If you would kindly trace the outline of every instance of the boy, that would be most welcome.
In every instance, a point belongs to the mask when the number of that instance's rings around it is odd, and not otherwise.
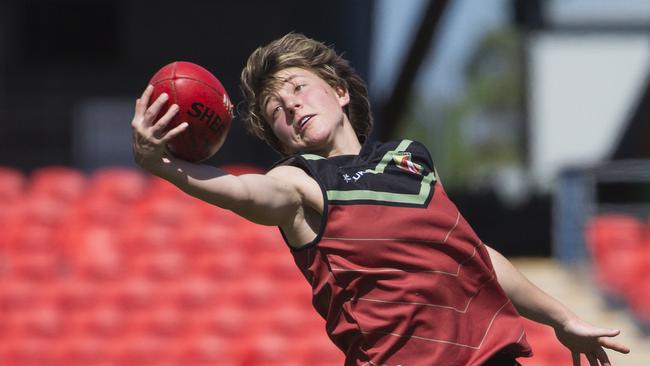
[[[177,185],[188,194],[234,212],[258,224],[278,226],[300,269],[312,287],[314,308],[326,319],[327,334],[346,355],[345,365],[429,366],[434,365],[517,365],[515,358],[532,354],[518,314],[553,327],[559,340],[572,351],[574,365],[579,365],[579,355],[584,352],[591,365],[610,365],[603,347],[626,353],[630,350],[610,340],[620,332],[589,325],[532,284],[501,255],[481,242],[444,192],[425,146],[408,140],[363,145],[372,125],[366,87],[348,63],[328,46],[299,34],[291,33],[254,51],[241,75],[242,89],[248,108],[245,119],[251,131],[286,157],[265,174],[231,176],[217,169],[183,161],[166,153],[165,144],[188,127],[184,123],[165,133],[165,127],[179,109],[175,104],[159,119],[155,119],[168,97],[163,94],[150,105],[151,85],[137,102],[132,123],[134,158],[142,168]]]

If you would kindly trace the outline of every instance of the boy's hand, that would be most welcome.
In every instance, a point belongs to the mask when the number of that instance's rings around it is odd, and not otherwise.
[[[555,332],[558,339],[561,343],[571,350],[574,366],[580,366],[580,354],[584,353],[588,361],[590,366],[612,366],[604,349],[606,348],[623,353],[630,353],[629,348],[610,339],[616,336],[621,332],[618,330],[609,329],[594,326],[574,316],[566,321],[562,327],[555,328]]]
[[[155,120],[168,99],[167,94],[162,94],[148,107],[150,97],[153,91],[153,87],[150,84],[145,90],[140,98],[136,101],[134,117],[131,124],[133,132],[133,152],[135,161],[145,169],[150,169],[161,163],[162,159],[166,154],[166,150],[167,142],[179,134],[186,130],[188,123],[182,123],[169,131],[164,132],[165,128],[178,111],[178,106],[174,103],[159,120]]]

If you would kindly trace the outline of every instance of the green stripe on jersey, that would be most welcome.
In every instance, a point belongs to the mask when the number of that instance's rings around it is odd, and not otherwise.
[[[328,200],[345,201],[365,200],[374,201],[379,201],[396,203],[415,204],[424,204],[429,196],[431,189],[431,184],[436,180],[434,172],[430,172],[421,182],[420,190],[418,194],[407,194],[386,192],[365,190],[338,191],[332,190],[327,192]]]
[[[314,154],[302,154],[301,156],[307,160],[318,160],[325,159],[324,157]]]
[[[364,172],[368,173],[372,173],[374,174],[383,173],[387,165],[393,160],[393,156],[398,152],[406,151],[408,147],[413,141],[405,139],[400,142],[400,143],[395,150],[388,151],[384,156],[380,162],[373,171],[369,169]]]
[[[385,168],[392,159],[392,158],[396,152],[401,152],[405,151],[412,142],[412,141],[404,139],[406,140],[402,140],[395,150],[388,151],[377,165],[374,170],[368,170],[365,172],[372,173],[383,173]],[[301,154],[301,156],[307,160],[320,160],[325,159],[324,157],[319,155],[313,154]]]

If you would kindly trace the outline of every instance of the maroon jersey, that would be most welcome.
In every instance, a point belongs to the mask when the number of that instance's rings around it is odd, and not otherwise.
[[[517,357],[531,354],[518,313],[498,283],[486,248],[447,196],[436,176],[429,153],[421,143],[405,140],[387,143],[366,144],[358,155],[346,155],[327,158],[308,154],[291,156],[279,163],[301,167],[321,185],[325,203],[320,230],[314,241],[292,251],[296,262],[313,289],[313,303],[318,313],[326,319],[326,329],[330,338],[346,355],[345,365],[425,366],[440,365],[479,365],[498,352],[505,352]]]

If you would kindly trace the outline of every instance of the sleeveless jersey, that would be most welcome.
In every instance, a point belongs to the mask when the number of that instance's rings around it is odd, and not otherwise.
[[[365,144],[359,155],[345,155],[328,158],[308,154],[296,155],[281,160],[278,164],[292,165],[303,169],[319,183],[325,202],[320,229],[314,241],[291,251],[299,268],[312,287],[313,304],[318,313],[326,319],[326,330],[330,338],[346,355],[345,365],[427,366],[438,365],[479,365],[498,352],[506,352],[514,357],[532,355],[519,315],[498,283],[486,248],[447,196],[436,176],[428,150],[421,143],[403,140],[394,142]]]

